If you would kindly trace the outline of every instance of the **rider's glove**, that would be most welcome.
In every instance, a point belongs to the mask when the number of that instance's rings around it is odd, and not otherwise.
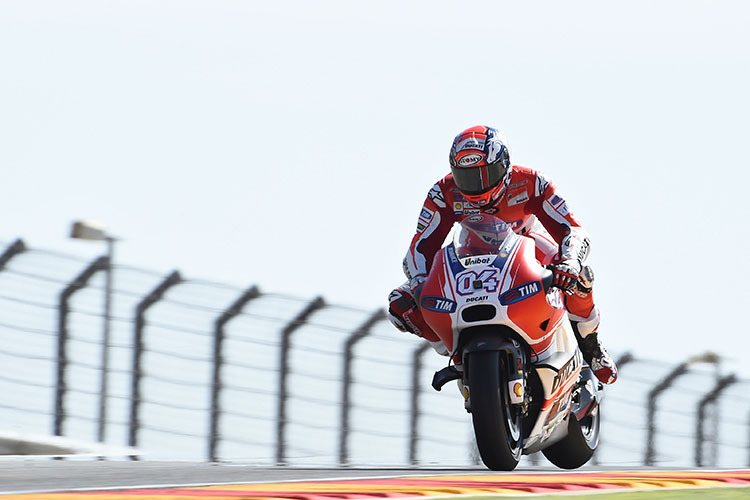
[[[408,281],[409,290],[413,295],[417,293],[417,291],[426,280],[426,276],[422,275],[418,275]]]
[[[576,259],[567,259],[555,265],[554,272],[553,284],[558,287],[564,290],[571,290],[577,282],[581,269],[581,265]]]

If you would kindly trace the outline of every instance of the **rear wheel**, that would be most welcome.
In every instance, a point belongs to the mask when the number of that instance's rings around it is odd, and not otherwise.
[[[542,451],[545,457],[553,464],[564,469],[574,469],[582,466],[590,460],[598,444],[599,438],[600,422],[599,407],[594,413],[587,415],[580,422],[572,412],[568,417],[568,434],[565,438]]]
[[[515,469],[521,457],[523,436],[522,429],[522,416],[519,407],[511,405],[507,378],[503,365],[505,357],[502,351],[479,351],[468,354],[468,371],[473,425],[480,455],[484,463],[489,469],[509,471]]]

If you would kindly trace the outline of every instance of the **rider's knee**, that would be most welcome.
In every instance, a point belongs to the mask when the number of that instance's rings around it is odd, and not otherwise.
[[[436,342],[440,340],[433,330],[429,327],[425,321],[408,284],[408,282],[392,291],[389,296],[388,318],[395,327],[402,331],[412,333],[425,339],[432,342]]]

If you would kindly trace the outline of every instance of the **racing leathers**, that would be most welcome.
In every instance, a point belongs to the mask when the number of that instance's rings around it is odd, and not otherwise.
[[[571,212],[565,200],[556,190],[555,186],[543,174],[531,169],[514,165],[505,182],[505,189],[492,205],[479,209],[468,202],[456,186],[452,174],[448,174],[430,189],[420,212],[416,231],[403,262],[403,269],[408,281],[392,291],[389,297],[389,317],[394,325],[402,331],[408,331],[424,338],[441,354],[449,354],[435,332],[426,324],[414,299],[415,291],[428,276],[434,257],[441,247],[455,222],[480,213],[492,214],[510,224],[515,232],[535,239],[536,259],[543,265],[555,264],[564,271],[569,268],[573,280],[577,281],[565,298],[565,304],[584,355],[599,379],[606,383],[612,383],[616,378],[616,367],[607,353],[598,342],[599,311],[594,303],[592,290],[593,272],[584,263],[590,251],[590,242],[586,232]]]

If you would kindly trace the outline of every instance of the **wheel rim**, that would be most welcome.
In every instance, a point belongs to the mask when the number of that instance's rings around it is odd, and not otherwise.
[[[597,446],[599,433],[598,432],[599,416],[598,412],[594,415],[589,415],[579,421],[579,425],[581,430],[581,433],[589,448],[593,449]]]

